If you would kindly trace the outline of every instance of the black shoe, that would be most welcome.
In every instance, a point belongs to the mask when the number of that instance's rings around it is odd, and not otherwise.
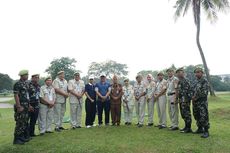
[[[201,136],[201,138],[208,138],[209,136],[209,132],[204,132]]]
[[[54,133],[51,131],[46,131],[46,133]]]
[[[57,132],[61,132],[60,128],[55,128],[56,133]]]
[[[75,130],[77,128],[74,126],[73,125],[72,130]]]
[[[58,128],[61,130],[67,130],[65,128],[61,127]]]
[[[125,125],[128,125],[128,122],[125,122]]]
[[[140,123],[135,124],[138,126],[139,124]]]
[[[46,134],[44,133],[40,133],[40,136],[44,136]]]
[[[192,133],[196,134],[200,134],[205,132],[204,131],[202,128],[198,128],[195,132]]]
[[[140,128],[143,127],[143,124],[138,124],[139,129]]]
[[[133,123],[129,122],[128,123],[127,125],[131,125]]]
[[[148,126],[153,126],[153,123],[148,123],[147,127]]]
[[[191,128],[187,128],[184,130],[179,132],[184,133],[192,133],[192,132]]]
[[[160,124],[159,129],[163,129],[167,127],[165,125],[161,125]]]
[[[21,139],[16,138],[18,139],[15,138],[13,142],[13,144],[24,145],[25,143],[26,142],[19,140]]]
[[[175,131],[180,129],[177,127],[173,127],[169,129],[172,131]]]
[[[24,137],[18,137],[19,140],[24,142],[28,142],[32,139],[27,139]]]

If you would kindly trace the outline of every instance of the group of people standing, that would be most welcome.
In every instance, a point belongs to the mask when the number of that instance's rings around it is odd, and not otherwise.
[[[177,69],[174,74],[174,70],[170,68],[166,71],[169,79],[165,80],[163,72],[158,72],[156,81],[149,73],[145,81],[138,73],[134,86],[130,85],[128,77],[121,81],[125,83],[121,84],[119,78],[114,74],[111,83],[107,82],[105,73],[100,75],[100,81],[95,84],[93,76],[89,76],[87,85],[82,81],[78,72],[74,73],[74,78],[67,82],[65,79],[65,72],[61,71],[57,73],[57,78],[54,80],[49,76],[45,78],[45,83],[42,87],[38,84],[39,78],[39,74],[32,75],[31,81],[28,81],[28,70],[23,70],[19,72],[20,79],[14,86],[15,108],[14,106],[16,124],[15,128],[13,144],[23,144],[31,139],[35,134],[35,125],[38,119],[38,127],[41,136],[47,133],[53,133],[51,126],[54,121],[55,127],[55,131],[60,132],[65,129],[62,125],[63,120],[66,110],[66,102],[69,98],[70,108],[70,123],[72,129],[81,128],[83,101],[83,97],[85,94],[85,109],[86,113],[85,126],[88,128],[94,126],[96,112],[98,116],[98,126],[103,126],[103,111],[104,113],[104,121],[105,125],[110,125],[110,115],[111,113],[112,126],[119,126],[121,121],[121,107],[123,106],[125,125],[131,125],[132,121],[134,107],[136,111],[137,121],[137,127],[142,127],[144,124],[145,113],[147,104],[148,118],[148,126],[156,126],[162,129],[167,127],[166,118],[166,108],[168,105],[168,112],[171,124],[169,127],[170,130],[179,130],[179,111],[185,123],[185,127],[179,131],[183,133],[188,133],[192,132],[191,127],[192,120],[190,108],[190,103],[192,102],[193,114],[198,128],[194,133],[201,134],[202,139],[209,137],[209,130],[208,103],[207,99],[208,93],[208,81],[204,78],[202,68],[196,68],[194,72],[197,79],[193,87],[185,76],[183,68]],[[155,104],[157,110],[159,123],[155,125],[153,121],[154,110]]]

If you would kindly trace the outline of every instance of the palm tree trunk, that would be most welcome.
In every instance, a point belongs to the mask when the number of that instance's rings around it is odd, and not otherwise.
[[[196,37],[196,42],[201,56],[202,60],[206,75],[207,79],[209,83],[209,87],[210,93],[211,96],[215,96],[214,90],[211,82],[209,71],[206,61],[202,48],[200,42],[200,0],[198,5],[197,12],[197,21],[196,26],[197,30]]]

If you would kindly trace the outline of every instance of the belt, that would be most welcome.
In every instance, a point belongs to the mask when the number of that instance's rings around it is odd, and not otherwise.
[[[173,92],[171,93],[167,93],[168,96],[171,96],[177,93]]]

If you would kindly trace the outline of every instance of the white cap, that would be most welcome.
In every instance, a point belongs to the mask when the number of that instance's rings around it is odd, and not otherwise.
[[[91,75],[90,74],[89,79],[94,79],[94,77],[95,76]]]
[[[104,77],[102,76],[106,77],[105,73],[101,73],[100,77]]]

